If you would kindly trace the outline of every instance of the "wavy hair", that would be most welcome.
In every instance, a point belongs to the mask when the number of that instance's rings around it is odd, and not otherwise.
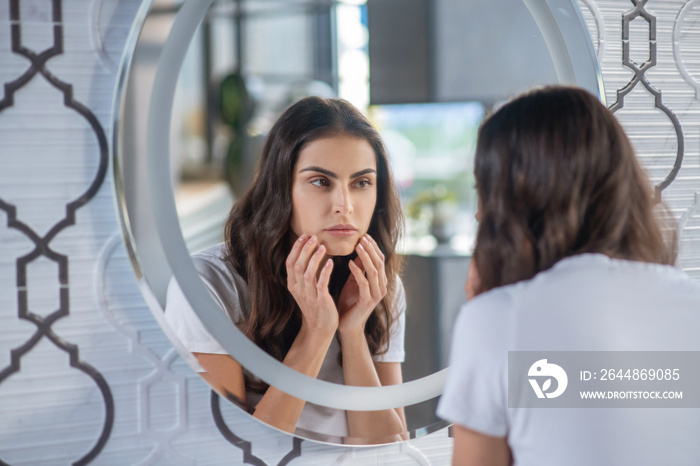
[[[481,282],[477,293],[530,278],[566,257],[582,253],[602,253],[612,258],[667,264],[674,263],[676,251],[675,229],[662,227],[654,207],[654,194],[649,181],[638,161],[630,141],[616,118],[596,97],[586,91],[571,87],[555,86],[532,91],[506,104],[483,123],[479,132],[475,160],[475,174],[481,206],[474,258]],[[668,214],[662,203],[661,210]]]
[[[225,226],[225,239],[229,266],[246,280],[250,290],[251,306],[247,320],[238,324],[242,331],[267,352],[280,361],[284,358],[301,327],[301,311],[288,289],[285,261],[291,250],[292,189],[294,168],[300,152],[308,143],[322,138],[344,135],[366,140],[375,151],[377,165],[377,200],[368,231],[385,255],[385,262],[388,292],[368,319],[365,329],[365,334],[371,354],[380,354],[387,351],[390,331],[396,320],[396,312],[393,308],[397,280],[400,270],[400,257],[394,251],[403,227],[403,219],[398,192],[392,176],[386,150],[378,132],[356,108],[344,100],[309,97],[299,101],[286,110],[269,132],[252,186],[231,211]],[[354,255],[336,258],[329,290],[336,298],[349,276],[348,261],[354,259]],[[257,391],[264,390],[265,386],[250,386]]]

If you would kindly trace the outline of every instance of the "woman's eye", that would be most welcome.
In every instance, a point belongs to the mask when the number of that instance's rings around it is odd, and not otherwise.
[[[359,180],[354,184],[358,187],[362,189],[365,189],[371,187],[372,185],[371,181],[367,180]]]
[[[324,178],[319,178],[317,179],[311,180],[310,184],[320,187],[325,187],[329,185],[328,180],[327,180]]]

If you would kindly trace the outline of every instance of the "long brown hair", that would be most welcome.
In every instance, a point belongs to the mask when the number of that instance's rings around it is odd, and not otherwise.
[[[475,174],[481,207],[474,258],[481,283],[477,293],[532,277],[565,257],[588,252],[602,253],[610,257],[671,265],[675,258],[675,237],[669,239],[660,225],[654,211],[654,198],[650,182],[640,165],[630,142],[616,118],[592,94],[577,88],[555,86],[532,91],[506,104],[484,122],[480,128],[475,159]]]
[[[252,186],[231,211],[225,227],[226,244],[229,264],[250,285],[251,307],[248,318],[239,325],[246,335],[277,359],[282,360],[288,351],[301,326],[301,311],[287,287],[285,261],[291,249],[290,238],[291,231],[293,170],[301,150],[306,144],[324,137],[346,135],[366,140],[375,151],[377,166],[377,201],[368,231],[378,244],[385,257],[388,293],[368,319],[364,332],[372,355],[381,354],[387,350],[390,332],[397,316],[394,307],[397,277],[400,271],[400,257],[394,251],[403,227],[403,219],[398,192],[392,177],[386,151],[378,132],[356,108],[344,100],[309,97],[299,101],[286,110],[269,132]],[[353,256],[336,259],[331,280],[331,293],[338,292],[349,276],[348,262]]]

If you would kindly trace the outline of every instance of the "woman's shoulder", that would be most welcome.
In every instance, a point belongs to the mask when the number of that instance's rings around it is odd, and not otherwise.
[[[228,262],[226,247],[225,243],[219,243],[197,252],[191,255],[192,260],[197,271],[203,278],[218,277],[224,277],[228,280],[243,281],[241,276],[236,272]]]
[[[478,295],[474,297],[463,305],[458,316],[458,321],[465,320],[471,321],[470,325],[476,320],[483,322],[490,321],[493,323],[500,323],[512,316],[514,310],[517,297],[517,288],[513,285],[501,286]]]
[[[686,309],[690,302],[700,304],[700,283],[690,278],[685,272],[674,266],[611,258],[603,254],[587,253],[564,258],[548,269],[539,273],[532,278],[492,289],[475,297],[464,306],[457,324],[467,327],[480,325],[493,328],[513,324],[522,326],[524,321],[540,321],[554,315],[574,314],[579,311],[625,308],[632,304],[655,306],[661,301],[671,306],[674,302]]]
[[[568,257],[561,260],[552,267],[534,277],[530,286],[535,287],[539,285],[555,286],[564,285],[570,282],[575,282],[579,288],[609,287],[613,285],[622,288],[644,288],[645,292],[663,292],[671,293],[684,291],[696,294],[700,293],[700,283],[696,280],[691,279],[685,272],[678,267],[670,265],[615,258],[599,253],[585,253]]]
[[[493,292],[505,293],[515,298],[571,287],[590,290],[600,287],[636,285],[647,282],[652,289],[684,289],[691,292],[700,292],[700,283],[692,279],[682,270],[676,266],[615,258],[599,253],[583,253],[563,258],[555,263],[552,267],[540,272],[532,278],[489,290],[485,295],[489,295]]]
[[[226,244],[222,242],[208,247],[194,253],[191,256],[195,264],[200,264],[214,266],[220,266],[224,265],[226,258]]]
[[[213,294],[217,297],[224,309],[240,308],[244,310],[248,308],[249,301],[248,288],[246,281],[231,267],[227,260],[227,253],[225,243],[220,243],[195,253],[191,256],[196,270]]]

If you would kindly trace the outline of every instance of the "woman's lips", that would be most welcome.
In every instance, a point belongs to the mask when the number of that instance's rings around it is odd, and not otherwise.
[[[325,229],[324,231],[333,236],[342,237],[349,237],[353,236],[357,233],[357,229],[351,225],[338,225]]]

